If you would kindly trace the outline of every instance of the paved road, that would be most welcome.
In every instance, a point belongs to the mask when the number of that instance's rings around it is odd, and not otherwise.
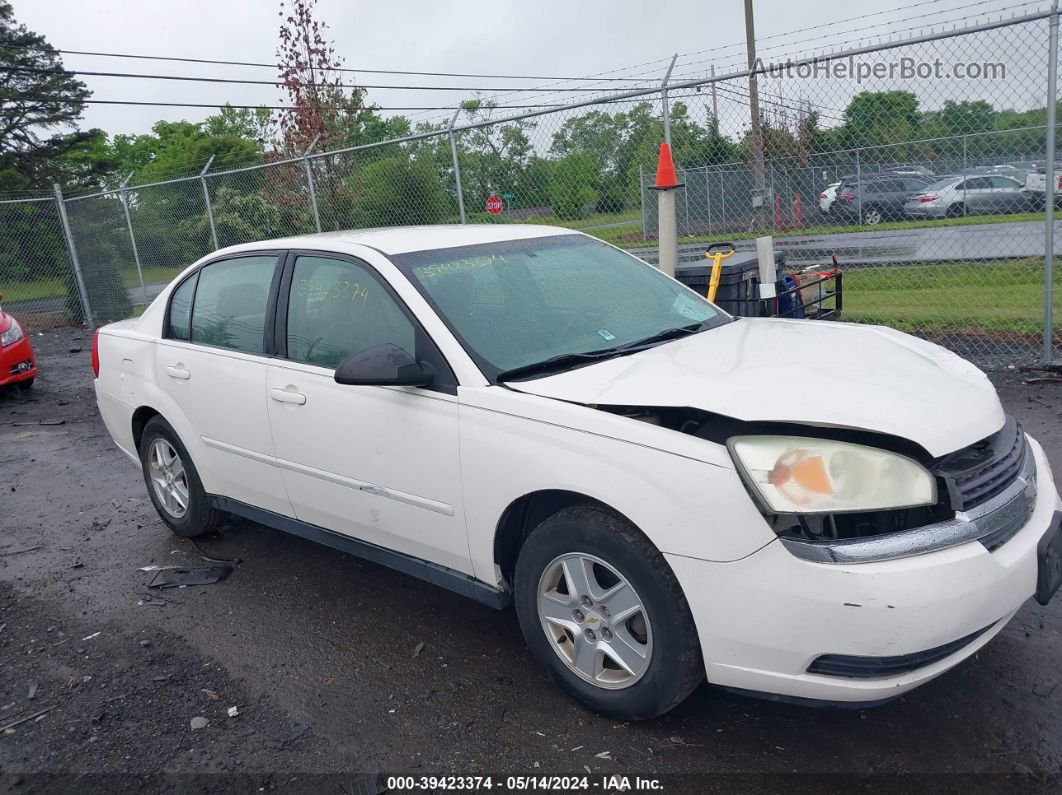
[[[13,315],[51,314],[57,314],[65,311],[66,296],[52,296],[43,298],[4,302],[5,311],[9,312]],[[129,296],[134,305],[145,304],[145,296],[143,290],[139,286],[127,289]],[[146,285],[148,303],[152,300],[167,286],[168,282],[152,284]]]
[[[199,542],[212,555],[243,560],[226,581],[206,587],[149,592],[150,565],[204,565],[190,544],[166,532],[147,499],[139,469],[113,446],[93,405],[88,353],[69,354],[87,335],[60,330],[37,339],[43,373],[31,402],[10,391],[0,396],[0,723],[53,706],[53,711],[0,737],[0,769],[13,791],[94,790],[128,781],[151,791],[172,790],[153,780],[125,778],[46,785],[30,774],[104,771],[142,777],[168,773],[254,772],[253,791],[302,791],[290,777],[314,771],[393,771],[417,774],[466,773],[613,774],[739,774],[732,779],[673,779],[664,792],[776,792],[781,790],[1032,791],[1062,766],[1062,599],[1045,608],[1029,601],[1005,630],[970,661],[897,702],[869,711],[816,710],[746,698],[703,687],[673,714],[641,724],[624,724],[585,712],[554,688],[529,657],[511,611],[497,612],[425,583],[251,523],[236,524]],[[1002,387],[1002,401],[1044,445],[1058,477],[1062,475],[1062,395],[1056,385],[1029,387],[1014,378]],[[847,779],[765,779],[752,774],[850,774]],[[201,780],[200,791],[235,790],[232,779]],[[935,778],[889,779],[883,776],[913,773]],[[194,716],[210,720],[204,729],[190,729]],[[359,790],[331,785],[320,793]],[[978,774],[950,781],[939,774]],[[27,682],[40,686],[31,701]],[[1010,782],[992,774],[1024,776]]]
[[[947,226],[943,224],[924,228],[895,230],[865,231],[824,235],[781,237],[775,239],[776,248],[785,250],[789,261],[798,264],[827,264],[834,252],[846,265],[931,262],[982,261],[1044,255],[1044,223],[1032,221],[1006,223]],[[705,244],[685,244],[680,246],[681,261],[692,261],[703,258]],[[658,251],[655,246],[631,250],[635,254],[655,264]],[[739,250],[755,250],[754,239],[740,239],[734,241]],[[1062,254],[1062,227],[1058,227],[1055,237],[1055,251]]]

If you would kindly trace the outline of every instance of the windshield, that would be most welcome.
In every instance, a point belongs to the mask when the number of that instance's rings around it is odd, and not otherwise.
[[[717,325],[731,319],[707,301],[658,270],[602,242],[580,235],[564,235],[500,242],[395,255],[390,258],[430,302],[488,377],[569,354],[578,354],[617,348],[673,329]]]

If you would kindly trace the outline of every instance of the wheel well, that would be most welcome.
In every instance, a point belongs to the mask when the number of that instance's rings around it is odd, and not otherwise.
[[[132,419],[132,432],[135,448],[139,452],[144,429],[148,421],[153,417],[159,415],[159,412],[148,406],[141,406],[135,410]]]
[[[494,541],[494,556],[495,564],[506,584],[511,584],[519,551],[529,533],[548,517],[574,504],[589,503],[610,507],[582,493],[563,490],[544,490],[527,494],[512,502],[503,513],[496,529]]]

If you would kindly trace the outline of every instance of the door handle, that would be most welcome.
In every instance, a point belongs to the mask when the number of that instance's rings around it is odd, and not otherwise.
[[[179,366],[175,366],[171,365],[166,367],[166,371],[169,376],[176,379],[185,380],[190,379],[190,372],[189,370]]]
[[[306,396],[301,393],[278,388],[271,388],[271,395],[272,399],[279,402],[300,405],[306,404]]]

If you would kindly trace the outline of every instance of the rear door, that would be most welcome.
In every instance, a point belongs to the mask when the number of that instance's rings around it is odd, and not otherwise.
[[[1001,213],[1018,212],[1028,207],[1028,203],[1025,199],[1021,183],[1009,177],[1001,175],[995,175],[990,177],[993,195],[993,211]]]
[[[370,265],[360,260],[332,253],[292,252],[287,260],[278,308],[276,347],[280,354],[270,365],[266,393],[277,458],[297,519],[466,573],[472,573],[464,517],[459,457],[457,382],[433,343],[392,290]],[[334,369],[348,354],[386,343],[397,345],[436,369],[436,383],[430,388],[340,385],[334,381]]]
[[[168,418],[187,445],[197,451],[194,461],[208,491],[288,516],[293,513],[280,474],[272,463],[273,447],[266,407],[267,341],[273,332],[272,313],[280,280],[280,252],[257,252],[224,258],[205,265],[187,277],[172,295],[164,334],[158,345],[156,360],[156,382],[174,400],[182,416]]]
[[[968,177],[960,191],[963,196],[963,201],[967,209],[968,214],[974,214],[989,213],[995,210],[997,196],[994,192],[991,177]]]

